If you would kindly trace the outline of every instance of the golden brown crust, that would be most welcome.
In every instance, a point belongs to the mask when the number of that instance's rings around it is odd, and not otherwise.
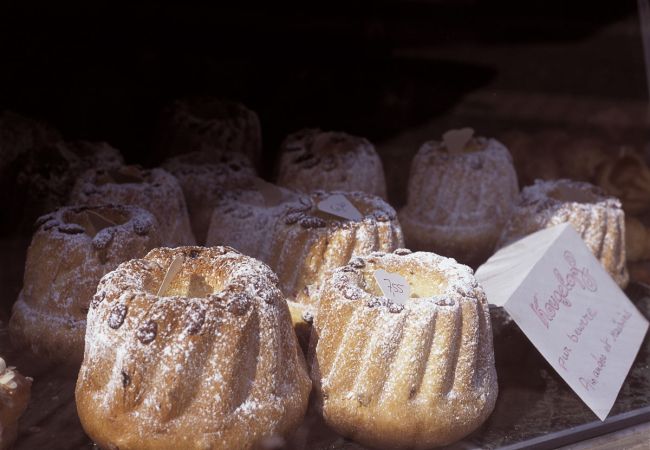
[[[311,386],[302,355],[298,348],[286,301],[277,287],[277,278],[268,267],[227,247],[181,247],[176,249],[154,249],[145,258],[124,263],[101,280],[89,313],[84,362],[78,377],[76,394],[77,408],[84,429],[101,447],[127,449],[251,449],[266,436],[289,434],[303,419]],[[156,294],[170,264],[177,257],[183,258],[181,268],[162,297]]]
[[[409,181],[408,202],[399,214],[407,246],[417,250],[433,251],[442,255],[455,258],[463,263],[477,265],[491,255],[502,228],[510,215],[518,194],[518,185],[510,154],[506,148],[494,139],[477,138],[473,141],[478,150],[452,154],[440,143],[432,141],[424,144],[413,159]]]
[[[531,233],[563,223],[569,222],[581,236],[590,249],[619,286],[625,287],[630,279],[626,266],[625,233],[625,217],[619,200],[605,195],[598,187],[588,183],[562,179],[549,181],[537,180],[535,184],[524,188],[516,208],[504,229],[497,247],[504,246]]]
[[[340,132],[324,132],[318,129],[305,129],[288,136],[283,143],[280,158],[278,180],[279,185],[305,192],[320,190],[362,191],[386,199],[386,186],[382,162],[374,147],[367,139]]]
[[[346,266],[332,271],[324,283],[312,333],[309,356],[317,403],[327,423],[339,433],[365,445],[386,449],[425,449],[454,442],[477,428],[489,415],[495,405],[497,390],[490,319],[485,294],[474,278],[469,268],[434,254],[399,249],[393,254],[378,253],[355,259]],[[380,295],[372,274],[378,269],[399,273],[410,281],[412,295],[404,305],[394,303]]]
[[[16,439],[18,420],[27,407],[29,400],[32,380],[23,376],[16,371],[14,367],[7,367],[6,363],[2,357],[0,357],[0,450],[9,449]]]
[[[314,304],[318,302],[316,291],[322,277],[327,271],[345,264],[354,256],[366,254],[375,251],[390,251],[403,246],[403,238],[401,228],[394,209],[378,197],[360,192],[329,192],[317,191],[286,208],[276,225],[271,243],[268,262],[278,275],[283,292],[290,298],[302,303]],[[325,213],[316,208],[319,202],[335,194],[344,195],[359,211],[363,217],[359,220],[349,220]]]
[[[164,245],[172,247],[183,245],[193,245],[195,241],[191,228],[183,192],[176,178],[163,169],[156,169],[146,170],[136,166],[123,166],[115,170],[92,169],[87,171],[78,178],[69,200],[69,205],[100,205],[109,203],[113,204],[138,206],[151,212],[157,219]]]
[[[28,249],[23,288],[14,306],[9,328],[12,340],[16,345],[30,347],[34,352],[50,360],[77,366],[82,362],[86,317],[90,301],[102,276],[115,268],[124,261],[142,256],[161,243],[157,222],[148,211],[132,206],[106,206],[94,207],[64,207],[39,219],[39,226]]]

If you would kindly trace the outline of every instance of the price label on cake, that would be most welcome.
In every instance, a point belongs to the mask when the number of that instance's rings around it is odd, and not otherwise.
[[[404,277],[396,273],[388,272],[382,269],[379,269],[374,272],[375,279],[385,297],[395,303],[404,305],[410,296],[410,285]]]
[[[463,152],[466,146],[474,134],[474,130],[471,128],[463,128],[461,129],[453,129],[448,131],[443,134],[443,141],[445,145],[449,152],[454,154]]]
[[[602,421],[607,417],[648,330],[648,323],[605,270],[570,224],[565,223],[533,234],[500,250],[476,271],[476,277],[484,288],[490,303],[504,307],[528,338],[559,374]]]
[[[363,217],[356,207],[343,195],[339,194],[333,194],[318,203],[317,208],[321,211],[340,217],[351,220],[361,220]]]
[[[254,178],[253,182],[255,186],[259,191],[262,195],[266,204],[270,206],[277,205],[283,201],[284,195],[282,191],[279,187],[260,178]]]
[[[157,296],[164,296],[170,285],[173,280],[180,271],[185,257],[179,255],[174,258],[168,268],[163,280],[157,293]]]

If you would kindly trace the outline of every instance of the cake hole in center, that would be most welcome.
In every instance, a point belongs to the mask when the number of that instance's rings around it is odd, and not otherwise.
[[[97,185],[112,184],[142,183],[144,180],[142,173],[137,167],[123,167],[121,168],[107,171],[97,177]]]
[[[370,270],[364,271],[363,276],[365,285],[364,290],[370,294],[377,297],[382,297],[383,293],[374,276],[374,271],[382,268],[388,272],[393,273],[397,273],[406,279],[410,287],[410,298],[425,298],[437,296],[443,294],[447,287],[447,283],[445,279],[434,271],[423,274],[418,274],[412,273],[408,270],[396,270],[395,268],[383,267],[375,267]]]
[[[70,212],[65,215],[64,220],[68,223],[73,223],[79,225],[84,228],[86,234],[93,237],[105,228],[122,225],[127,222],[128,218],[126,214],[111,208],[98,208],[94,209],[89,209],[79,212]]]

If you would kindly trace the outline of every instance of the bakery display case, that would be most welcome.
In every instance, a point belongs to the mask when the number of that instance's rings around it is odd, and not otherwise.
[[[431,448],[465,449],[646,448],[650,439],[650,342],[642,326],[650,316],[650,60],[644,59],[650,44],[650,8],[645,0],[598,5],[588,2],[485,0],[392,0],[384,2],[320,2],[308,5],[251,5],[148,2],[134,6],[19,4],[0,5],[0,49],[5,57],[0,76],[0,333],[0,449],[241,448],[303,450]],[[502,262],[497,253],[568,222],[605,275],[594,275],[594,283],[610,286],[617,299],[594,296],[597,302],[624,302],[641,314],[634,322],[627,313],[606,323],[591,310],[566,337],[576,343],[605,335],[605,352],[618,343],[608,366],[603,358],[580,393],[560,369],[582,349],[572,346],[556,361],[544,357],[544,347],[508,304],[498,304],[479,268]],[[578,305],[586,285],[574,277],[577,263],[568,259],[571,272],[533,280],[551,299],[534,313],[544,322]],[[589,400],[601,374],[619,369],[615,401],[602,412]],[[514,274],[510,282],[524,287],[541,269]],[[632,366],[616,369],[614,353],[626,354]],[[530,255],[551,255],[537,243]],[[644,339],[630,339],[626,322]]]

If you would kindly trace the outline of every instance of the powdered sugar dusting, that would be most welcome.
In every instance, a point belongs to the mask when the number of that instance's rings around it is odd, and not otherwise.
[[[79,413],[85,428],[97,442],[134,442],[141,437],[157,435],[162,429],[166,440],[184,448],[223,446],[252,446],[267,434],[283,434],[298,424],[306,407],[310,384],[292,329],[287,305],[277,286],[277,277],[267,266],[228,247],[180,247],[176,249],[161,248],[151,251],[145,258],[124,263],[103,278],[98,287],[97,298],[104,298],[89,311],[85,358],[77,383],[77,397]],[[183,255],[183,266],[172,282],[165,298],[153,295],[172,259]],[[119,328],[109,326],[114,305],[127,305],[127,313]],[[108,416],[116,423],[114,427],[98,427]]]
[[[283,143],[279,166],[278,184],[305,192],[309,192],[320,189],[327,190],[361,191],[386,198],[386,189],[382,162],[374,147],[368,140],[341,132],[326,132],[316,129],[304,129],[287,137]]]
[[[536,180],[535,184],[523,189],[516,209],[501,235],[499,246],[504,246],[531,233],[563,223],[569,222],[581,236],[587,245],[619,285],[626,286],[629,278],[626,266],[625,244],[625,228],[624,213],[619,200],[613,197],[608,197],[597,187],[588,183],[562,179],[548,181]]]

